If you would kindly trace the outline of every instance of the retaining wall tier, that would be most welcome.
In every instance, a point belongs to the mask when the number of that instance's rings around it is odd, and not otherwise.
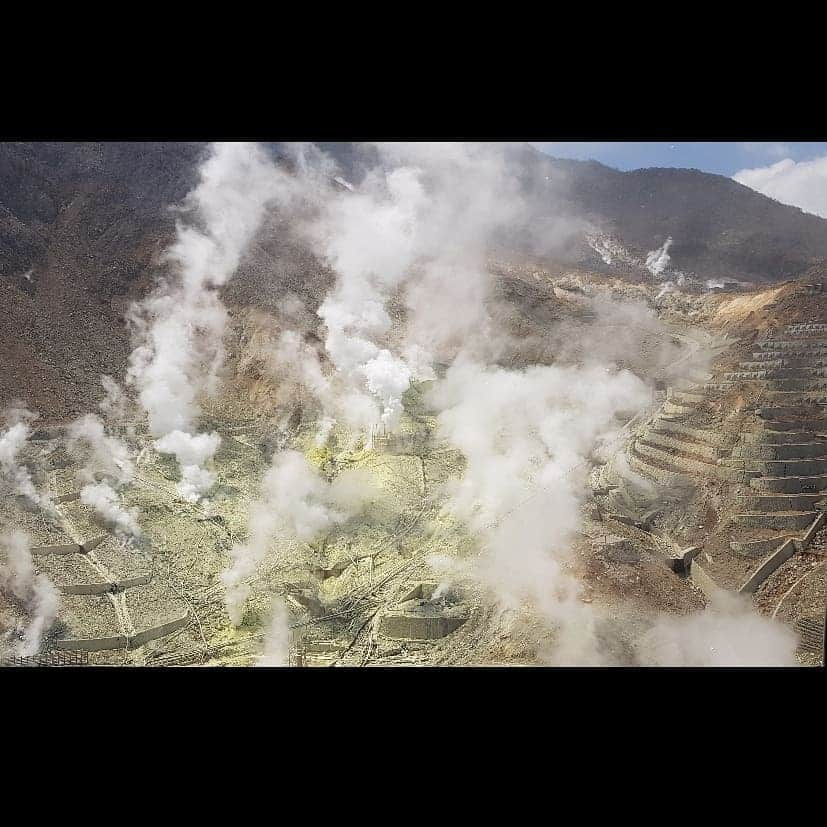
[[[755,347],[759,350],[764,351],[781,351],[793,349],[798,349],[804,351],[823,349],[827,348],[827,341],[822,338],[802,339],[792,338],[790,339],[771,339],[755,343]]]
[[[811,494],[787,495],[783,494],[773,495],[742,495],[737,499],[739,506],[748,511],[762,512],[793,511],[811,511],[818,502],[823,501],[827,498],[827,494],[820,492]]]
[[[807,528],[817,516],[815,512],[796,512],[792,511],[786,512],[777,511],[768,513],[748,513],[736,514],[733,519],[734,523],[745,528],[771,529],[781,531],[793,531]]]
[[[713,446],[724,449],[728,448],[734,440],[733,436],[687,425],[681,422],[661,418],[654,421],[653,430],[660,432],[674,434],[678,436],[684,436],[698,443]]]
[[[713,475],[716,468],[715,464],[698,458],[688,457],[660,447],[651,443],[647,438],[635,440],[635,449],[639,454],[659,461],[678,470],[705,475]]]
[[[814,458],[827,456],[827,442],[806,442],[800,443],[788,442],[780,444],[765,444],[751,443],[735,447],[732,451],[732,456],[760,460],[788,460]]]
[[[122,650],[127,648],[128,638],[122,635],[109,637],[82,639],[58,639],[53,642],[54,648],[62,650],[95,652],[109,650]]]
[[[818,515],[804,535],[800,540],[796,540],[796,546],[798,550],[805,550],[811,543],[815,536],[821,529],[827,519],[827,513],[821,511]]]
[[[820,333],[827,332],[827,323],[819,323],[815,322],[811,323],[805,323],[795,323],[785,326],[785,333],[793,335],[810,335],[814,333]]]
[[[696,455],[699,459],[714,462],[722,453],[724,449],[718,447],[696,442],[683,434],[675,434],[671,432],[661,430],[660,426],[656,424],[644,437],[647,442],[666,449],[673,449],[689,455]]]
[[[38,546],[34,546],[30,548],[30,552],[33,556],[54,554],[59,555],[64,555],[84,552],[82,546],[75,544],[64,544],[62,545]]]
[[[827,434],[821,434],[811,431],[783,431],[764,430],[751,433],[744,433],[741,437],[741,442],[762,445],[812,444],[819,443],[824,447],[825,454],[827,454]]]
[[[683,473],[662,468],[647,461],[648,460],[632,451],[627,455],[630,467],[635,471],[665,486],[691,484],[691,478],[687,475]]]
[[[816,348],[812,349],[803,349],[797,350],[793,349],[779,350],[775,351],[769,350],[756,351],[751,354],[753,360],[757,362],[774,361],[781,359],[823,359],[827,354],[827,348]]]
[[[702,405],[707,401],[707,397],[703,394],[677,390],[670,388],[667,392],[667,401],[694,406]]]
[[[697,406],[693,404],[682,404],[668,400],[663,403],[662,409],[664,413],[677,416],[688,415],[697,410]]]
[[[764,380],[770,380],[774,379],[781,380],[793,379],[802,380],[809,386],[811,379],[822,379],[825,375],[825,369],[818,367],[795,367],[780,367],[762,368],[754,370],[745,370],[724,373],[723,377],[725,381]]]
[[[819,419],[791,418],[764,418],[764,427],[767,433],[772,433],[804,431],[814,433],[820,436],[827,433],[827,420]]]
[[[796,550],[795,543],[791,540],[787,540],[777,549],[768,556],[749,577],[744,584],[737,590],[742,593],[755,593],[760,585],[765,580],[786,561],[792,557]]]
[[[787,540],[792,538],[785,535],[780,535],[768,538],[738,539],[731,539],[729,545],[731,550],[736,554],[747,557],[756,557],[773,552],[783,543]]]
[[[756,490],[771,493],[789,493],[793,494],[812,493],[827,490],[827,475],[820,475],[816,476],[791,476],[773,477],[769,476],[757,477],[750,480],[749,485]]]
[[[455,631],[467,621],[467,617],[455,617],[436,615],[431,616],[415,614],[401,613],[387,615],[381,618],[378,631],[386,638],[402,640],[431,640],[445,637]]]
[[[827,474],[827,457],[820,458],[787,460],[745,460],[746,464],[745,468],[749,471],[758,471],[769,477],[799,476],[806,477]]]
[[[772,371],[788,369],[797,369],[810,370],[827,368],[827,355],[797,355],[788,353],[772,359],[768,358],[740,361],[737,366],[738,372],[767,371]],[[812,375],[808,373],[804,375]]]
[[[743,471],[698,459],[689,458],[660,448],[650,444],[645,440],[636,440],[634,450],[642,457],[652,459],[666,466],[667,470],[674,470],[684,473],[716,478],[735,483],[743,483],[748,478]]]
[[[177,631],[187,625],[190,620],[190,615],[188,614],[168,622],[142,630],[131,636],[121,635],[97,638],[85,638],[61,639],[55,640],[53,644],[55,649],[74,651],[87,651],[91,652],[111,650],[135,649],[147,643]]]
[[[188,612],[182,616],[162,624],[145,629],[138,632],[129,638],[129,648],[133,649],[141,646],[151,641],[165,636],[179,630],[187,625],[190,621],[190,613]]]
[[[698,586],[708,599],[712,598],[716,594],[722,590],[707,573],[697,561],[693,561],[690,570],[690,579]]]
[[[827,407],[816,404],[804,404],[800,403],[793,405],[762,405],[757,410],[758,416],[766,420],[788,420],[814,422],[823,427],[827,426]]]

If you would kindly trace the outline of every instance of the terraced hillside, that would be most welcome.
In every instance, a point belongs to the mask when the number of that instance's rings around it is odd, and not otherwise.
[[[147,645],[189,625],[192,618],[187,604],[158,573],[150,543],[125,540],[117,536],[97,519],[91,509],[80,501],[75,480],[75,469],[58,444],[59,435],[40,431],[38,440],[33,442],[40,456],[31,459],[40,467],[47,490],[57,505],[55,514],[33,509],[16,498],[3,498],[3,522],[25,528],[36,543],[31,549],[36,570],[46,575],[61,593],[59,621],[49,634],[43,649],[54,651],[78,651],[89,654],[91,663],[141,662]]]
[[[597,496],[610,508],[636,516],[691,551],[691,577],[709,593],[718,588],[754,594],[777,570],[782,578],[785,568],[795,567],[823,532],[827,502],[827,323],[789,324],[774,334],[732,346],[708,378],[668,390],[667,398],[655,415],[635,431],[624,452],[611,461],[596,479]],[[793,625],[806,616],[811,627],[817,620],[823,630],[825,601],[813,594],[789,620]],[[807,576],[818,576],[820,563]]]

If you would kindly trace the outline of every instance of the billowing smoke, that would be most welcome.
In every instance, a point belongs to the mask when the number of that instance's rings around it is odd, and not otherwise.
[[[589,455],[598,444],[613,439],[619,425],[617,415],[646,405],[652,395],[642,381],[627,371],[609,372],[599,366],[581,367],[536,366],[517,372],[458,360],[430,395],[430,401],[438,408],[440,433],[463,452],[468,465],[453,494],[453,508],[479,538],[483,549],[477,564],[477,575],[505,608],[514,608],[530,604],[559,631],[554,657],[556,663],[580,663],[597,657],[590,609],[577,600],[578,583],[566,569],[570,542],[579,525],[578,507],[583,497],[583,476]]]
[[[30,424],[37,416],[21,406],[12,406],[5,410],[3,416],[7,427],[0,431],[0,482],[15,494],[25,498],[33,505],[41,508],[50,513],[55,514],[55,506],[48,494],[39,492],[35,485],[30,472],[20,460],[20,454],[26,445],[31,434]]]
[[[663,616],[637,644],[639,662],[644,665],[697,667],[708,666],[755,667],[760,666],[797,666],[795,655],[798,639],[794,631],[785,624],[757,614],[748,597],[720,590],[711,599],[706,611],[685,616]]]
[[[658,277],[665,271],[669,264],[670,258],[668,251],[674,240],[669,236],[661,247],[648,253],[646,259],[646,267],[654,276]]]
[[[6,598],[11,600],[23,611],[15,629],[5,631],[17,639],[15,647],[17,654],[24,656],[32,656],[38,653],[43,637],[57,618],[60,602],[58,591],[45,575],[36,573],[30,551],[30,538],[24,531],[15,531],[0,535],[0,590]]]
[[[259,500],[251,506],[247,542],[235,545],[230,551],[232,561],[230,567],[222,573],[221,579],[225,587],[225,604],[232,623],[237,626],[242,622],[245,603],[250,591],[249,582],[274,539],[284,543],[297,542],[308,543],[335,526],[345,522],[358,511],[365,496],[366,486],[362,474],[355,470],[342,472],[331,484],[324,479],[298,451],[288,450],[275,455],[272,465],[263,478]]]
[[[83,486],[80,492],[81,501],[94,509],[97,515],[120,535],[138,537],[141,533],[138,523],[139,513],[137,508],[127,509],[122,506],[119,490],[134,479],[135,467],[130,451],[124,442],[108,434],[102,418],[93,414],[88,414],[71,423],[68,429],[68,449],[71,455],[83,465],[76,475]]]
[[[136,346],[129,360],[128,381],[138,389],[140,402],[148,417],[150,433],[155,437],[170,437],[155,444],[158,450],[186,457],[180,490],[184,497],[197,499],[208,492],[216,477],[203,468],[219,445],[218,436],[200,440],[192,433],[200,411],[198,398],[201,393],[211,394],[217,390],[219,370],[224,360],[223,336],[228,315],[217,291],[236,271],[244,251],[258,229],[268,204],[290,194],[290,179],[270,161],[260,146],[248,143],[223,143],[214,145],[210,156],[200,169],[200,183],[187,197],[183,210],[191,222],[178,221],[176,240],[164,257],[172,269],[172,277],[161,281],[154,292],[133,310],[131,319]],[[197,468],[188,462],[198,456]]]

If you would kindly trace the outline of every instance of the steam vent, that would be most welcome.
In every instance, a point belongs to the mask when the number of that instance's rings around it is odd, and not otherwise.
[[[0,661],[3,667],[179,666],[276,668],[444,666],[823,667],[827,600],[827,221],[812,187],[773,189],[788,168],[803,176],[815,161],[792,142],[789,165],[744,163],[725,175],[685,168],[580,159],[574,145],[503,142],[10,142],[0,147],[0,569]]]

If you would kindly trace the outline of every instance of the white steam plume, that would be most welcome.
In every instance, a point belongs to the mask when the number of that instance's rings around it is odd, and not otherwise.
[[[101,377],[101,382],[105,390],[106,394],[103,400],[99,403],[99,407],[106,417],[110,420],[119,424],[124,422],[128,401],[120,385],[110,376],[105,375]]]
[[[263,667],[280,667],[288,665],[291,639],[291,633],[289,624],[290,616],[286,606],[281,599],[277,598],[272,603],[272,617],[265,638],[263,654],[257,664]]]
[[[195,503],[214,486],[216,479],[215,474],[203,467],[215,454],[221,442],[220,436],[216,433],[191,435],[176,429],[155,442],[158,452],[174,455],[179,465],[181,478],[177,488],[183,499]]]
[[[326,415],[344,419],[349,426],[360,429],[379,424],[394,429],[401,413],[401,397],[413,378],[432,378],[433,360],[447,361],[473,342],[479,347],[492,346],[485,304],[490,280],[485,265],[492,234],[518,217],[525,206],[517,194],[517,185],[498,150],[489,145],[443,144],[383,144],[375,147],[382,163],[366,175],[356,191],[305,187],[308,199],[316,198],[315,212],[301,224],[304,238],[321,253],[336,274],[336,283],[317,311],[326,326],[325,350],[337,373],[329,380],[338,394],[350,397],[350,406],[323,404]],[[390,301],[402,299],[407,322],[403,337],[398,318],[389,313]],[[317,176],[309,178],[310,186],[319,181]]]
[[[106,433],[104,422],[97,415],[87,414],[69,425],[67,449],[72,456],[84,463],[77,475],[79,481],[83,483],[79,496],[83,503],[92,507],[102,520],[113,527],[119,535],[139,537],[141,532],[138,524],[139,512],[137,508],[127,509],[122,506],[118,490],[132,481],[135,474],[135,466],[129,449],[121,440]]]
[[[577,600],[578,584],[565,569],[571,540],[579,525],[578,506],[583,495],[582,474],[588,457],[598,443],[610,441],[618,429],[617,414],[644,406],[652,395],[641,380],[626,371],[611,373],[596,365],[588,368],[548,366],[513,371],[457,361],[429,397],[439,411],[440,433],[461,450],[467,459],[466,473],[453,494],[453,508],[479,537],[485,549],[477,562],[476,574],[506,609],[531,604],[558,632],[553,662],[563,664],[600,661],[590,608]]]
[[[79,474],[80,479],[86,482],[93,482],[98,474],[119,484],[129,483],[134,477],[135,469],[131,454],[127,446],[121,440],[106,433],[106,428],[101,418],[94,414],[87,414],[72,422],[67,430],[68,440],[67,447],[71,455],[76,459],[85,463]]]
[[[288,450],[275,455],[272,465],[263,478],[259,500],[251,507],[247,542],[235,545],[230,551],[232,563],[220,576],[225,588],[225,604],[232,623],[237,626],[242,623],[244,607],[250,588],[246,581],[254,575],[257,566],[266,554],[271,542],[277,538],[283,542],[297,541],[307,543],[334,526],[344,522],[357,512],[364,498],[365,484],[362,475],[356,470],[344,472],[329,484],[308,462],[300,452]]]
[[[670,258],[668,251],[674,241],[669,236],[661,247],[648,253],[646,259],[646,267],[654,276],[658,277],[665,271],[669,264]]]
[[[685,616],[662,616],[637,644],[639,662],[644,665],[697,667],[702,666],[732,666],[736,667],[775,666],[797,666],[795,655],[798,639],[794,631],[782,623],[757,614],[748,597],[720,590],[711,598],[709,607],[705,611]]]
[[[224,359],[223,337],[227,314],[217,291],[236,271],[243,253],[257,231],[269,202],[288,197],[291,186],[287,176],[271,162],[259,145],[248,143],[221,143],[213,146],[210,156],[201,168],[199,185],[186,197],[185,208],[193,217],[193,223],[177,222],[177,238],[164,257],[173,269],[173,278],[162,283],[131,315],[136,346],[129,360],[128,379],[138,390],[141,403],[148,416],[150,433],[155,437],[175,437],[155,444],[160,451],[199,457],[199,468],[188,467],[180,488],[185,497],[196,499],[208,491],[215,477],[201,467],[213,454],[203,452],[204,447],[218,448],[218,437],[184,448],[200,412],[197,396],[216,392],[219,371]]]
[[[113,527],[117,534],[139,538],[141,532],[138,522],[139,512],[137,508],[125,509],[121,503],[120,496],[112,486],[105,482],[85,484],[80,492],[80,498],[83,503],[93,508],[102,520]]]
[[[24,497],[31,503],[52,514],[56,513],[54,504],[48,494],[39,492],[36,487],[29,471],[19,460],[19,455],[26,445],[31,433],[29,422],[37,417],[23,407],[10,407],[3,413],[8,427],[0,432],[0,482],[9,487],[17,495]]]
[[[3,558],[0,562],[0,591],[21,604],[26,616],[25,621],[20,622],[16,630],[18,641],[16,649],[20,656],[31,656],[38,653],[43,636],[53,624],[57,616],[60,603],[59,594],[49,579],[44,574],[36,574],[30,550],[30,537],[23,531],[14,531],[0,535],[0,552]]]

